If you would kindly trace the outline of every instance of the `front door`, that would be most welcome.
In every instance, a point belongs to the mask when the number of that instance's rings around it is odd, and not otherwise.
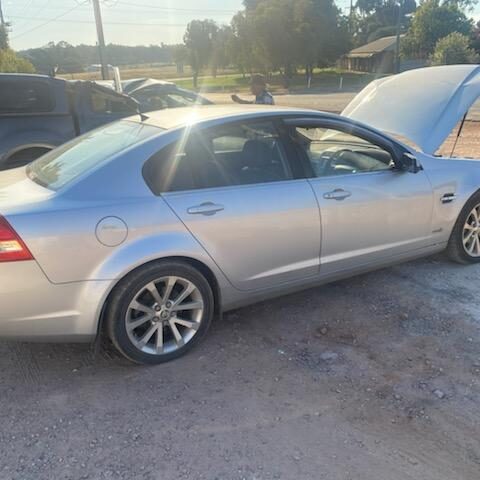
[[[294,179],[274,124],[268,121],[227,123],[189,134],[188,139],[172,150],[160,176],[168,181],[162,188],[163,197],[192,234],[219,266],[233,285],[240,290],[251,290],[276,286],[283,283],[300,280],[317,275],[319,268],[320,220],[317,201],[307,179]]]
[[[317,124],[309,128],[304,126],[296,127],[293,133],[296,143],[305,154],[306,161],[310,164],[312,175],[310,181],[320,206],[322,224],[321,273],[327,275],[385,260],[394,260],[396,256],[415,251],[432,243],[432,189],[425,172],[412,173],[399,170],[394,163],[394,154],[387,146],[379,145],[357,135],[351,128],[347,133],[331,127],[323,127]]]

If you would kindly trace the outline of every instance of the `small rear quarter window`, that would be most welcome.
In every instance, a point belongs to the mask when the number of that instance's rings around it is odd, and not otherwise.
[[[55,103],[53,93],[51,87],[47,82],[40,80],[26,80],[0,79],[0,114],[17,114],[40,113],[47,113],[53,111],[55,107]]]

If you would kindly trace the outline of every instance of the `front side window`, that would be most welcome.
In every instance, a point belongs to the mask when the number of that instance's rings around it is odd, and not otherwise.
[[[99,88],[95,85],[91,90],[90,98],[91,108],[94,113],[109,114],[133,114],[137,113],[137,107],[129,98],[120,96],[105,88]]]
[[[168,103],[170,108],[175,108],[180,107],[191,106],[195,105],[196,101],[195,98],[177,93],[168,93],[167,98]]]
[[[185,131],[189,134],[178,143],[163,150],[149,160],[144,169],[144,177],[153,192],[159,194],[163,192],[275,182],[289,180],[292,176],[281,145],[277,131],[272,122],[241,122],[222,125],[209,129],[197,131]]]
[[[306,154],[316,177],[332,176],[350,174],[391,170],[394,164],[391,154],[384,149],[360,137],[334,129],[314,127],[316,128],[296,128],[294,134],[294,141]]]
[[[40,113],[46,113],[54,111],[55,103],[51,89],[49,84],[45,82],[36,80],[28,81],[9,80],[0,80],[0,114],[17,114]]]
[[[113,156],[159,133],[160,128],[129,121],[120,121],[90,132],[76,139],[53,150],[32,163],[26,168],[29,178],[39,184],[52,190],[58,190],[70,182],[87,172],[106,162]]]
[[[159,110],[167,108],[174,108],[192,106],[196,103],[195,98],[183,94],[178,92],[170,92],[161,87],[152,86],[152,87],[139,90],[132,95],[145,109],[152,110]]]

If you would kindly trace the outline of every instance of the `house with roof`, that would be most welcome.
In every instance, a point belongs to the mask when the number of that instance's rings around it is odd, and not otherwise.
[[[395,69],[396,36],[386,36],[378,39],[365,45],[355,48],[348,53],[342,56],[339,62],[341,67],[347,70],[356,71],[376,73],[394,73]]]

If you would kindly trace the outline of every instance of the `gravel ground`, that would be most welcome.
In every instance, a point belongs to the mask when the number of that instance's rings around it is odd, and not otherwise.
[[[0,344],[0,393],[1,397],[0,472],[1,480],[94,479],[124,479],[175,480],[179,479],[232,480],[302,479],[355,480],[478,480],[480,468],[480,298],[478,294],[480,267],[460,267],[438,256],[347,280],[236,311],[215,323],[206,341],[186,357],[166,365],[148,368],[131,366],[107,348],[95,357],[86,345],[55,345]]]
[[[96,355],[86,345],[38,345],[0,343],[0,423],[0,480],[122,479],[131,480],[268,480],[273,479],[296,480],[479,480],[480,465],[480,266],[461,267],[440,255],[339,282],[233,312],[216,322],[205,342],[187,356],[169,364],[150,368],[131,366],[106,346]],[[475,122],[466,129],[472,154],[479,138]]]

